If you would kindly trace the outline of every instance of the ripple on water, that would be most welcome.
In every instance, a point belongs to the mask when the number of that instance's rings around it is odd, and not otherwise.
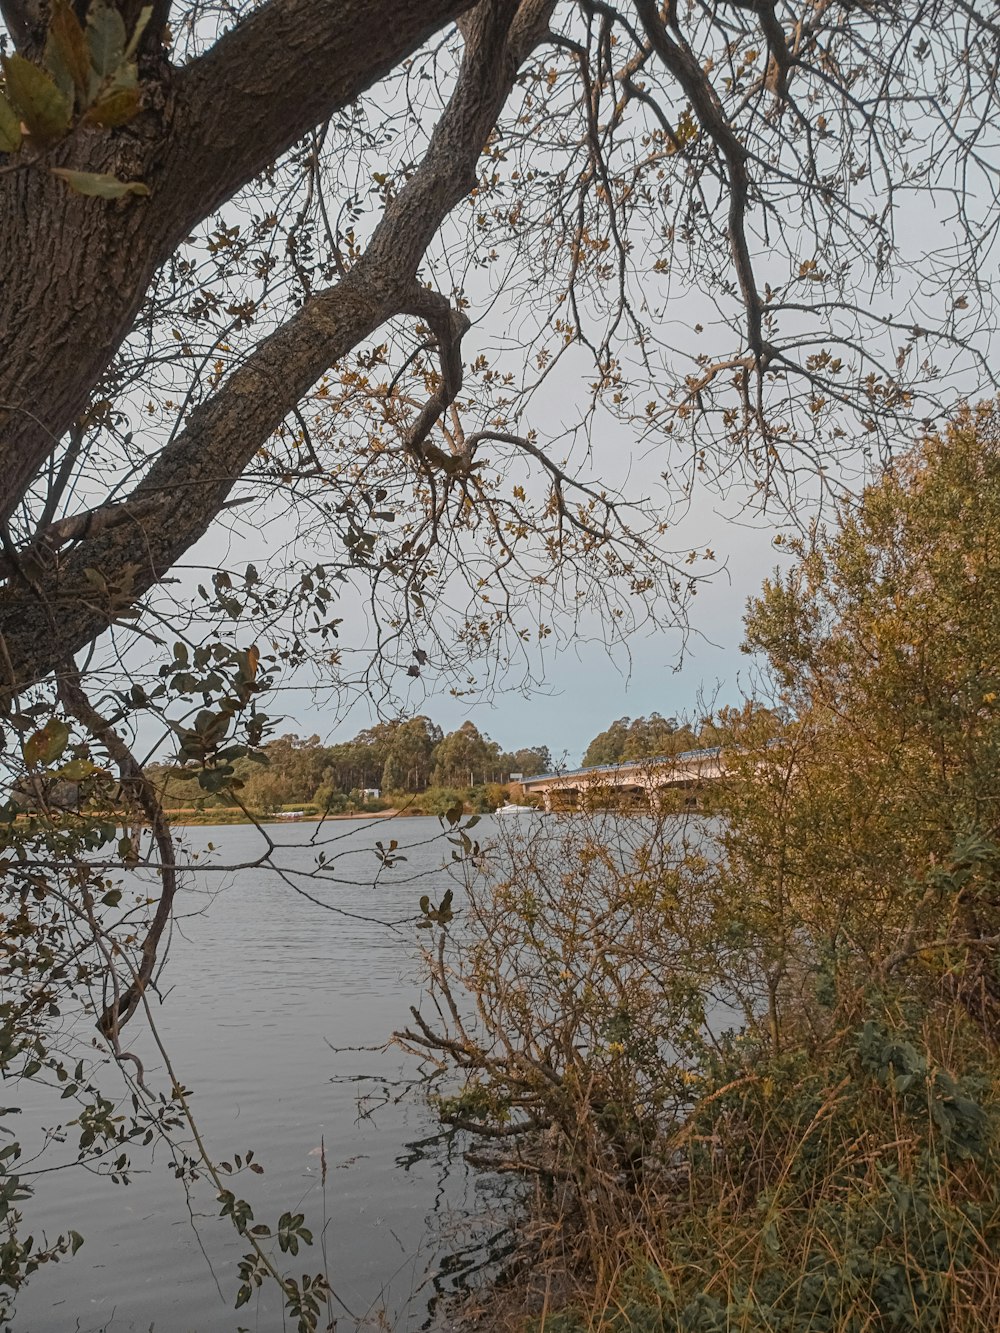
[[[193,1108],[218,1160],[253,1146],[266,1174],[238,1179],[257,1216],[272,1221],[286,1208],[305,1212],[318,1240],[325,1212],[329,1273],[346,1304],[359,1316],[384,1299],[401,1329],[421,1327],[434,1285],[410,1300],[436,1262],[434,1211],[472,1206],[471,1186],[459,1160],[442,1147],[400,1170],[409,1144],[434,1132],[420,1104],[384,1107],[374,1123],[358,1117],[356,1082],[331,1081],[335,1075],[370,1073],[391,1080],[401,1072],[398,1054],[335,1053],[331,1048],[382,1044],[418,997],[418,937],[410,925],[399,931],[332,912],[299,896],[277,873],[255,867],[223,875],[206,867],[192,870],[184,880],[157,1021],[182,1082],[194,1090]],[[21,1297],[17,1326],[24,1333],[126,1333],[134,1329],[230,1333],[241,1321],[233,1312],[236,1261],[244,1247],[219,1212],[212,1191],[200,1182],[187,1200],[161,1147],[151,1160],[135,1152],[135,1182],[125,1189],[76,1170],[43,1177],[27,1219],[35,1230],[75,1227],[87,1240],[78,1257],[40,1274]],[[307,885],[309,891],[333,907],[392,920],[415,914],[420,893],[432,892],[450,849],[438,839],[434,820],[394,820],[391,833],[409,858],[371,887],[377,863],[370,849],[385,830],[333,825],[338,875],[354,877],[348,885]],[[253,860],[261,851],[260,834],[251,827],[184,830],[187,848],[215,844],[207,864],[218,866]],[[280,864],[284,870],[308,872],[316,863],[316,825],[281,828]],[[264,1330],[282,1327],[276,1301],[265,1287],[259,1310],[241,1311],[242,1322]],[[134,1041],[153,1084],[166,1082],[154,1046],[136,1033]],[[39,1102],[25,1106],[25,1121],[51,1125],[67,1107]],[[329,1167],[325,1201],[316,1151],[322,1138]],[[322,1258],[300,1253],[299,1264],[315,1272]]]

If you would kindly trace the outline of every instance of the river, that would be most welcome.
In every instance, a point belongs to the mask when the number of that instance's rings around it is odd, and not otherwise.
[[[181,835],[188,853],[200,859],[184,877],[155,1019],[181,1082],[193,1091],[194,1114],[216,1161],[253,1149],[265,1173],[239,1175],[233,1189],[252,1203],[256,1219],[273,1225],[282,1211],[303,1212],[317,1244],[283,1260],[296,1275],[326,1270],[336,1290],[339,1333],[359,1327],[410,1330],[440,1326],[436,1299],[482,1259],[480,1240],[492,1232],[489,1210],[464,1167],[459,1147],[438,1135],[429,1111],[418,1096],[396,1101],[394,1083],[406,1072],[400,1053],[345,1049],[381,1046],[420,998],[419,932],[413,926],[421,893],[435,901],[454,882],[444,867],[452,854],[435,819],[270,825],[276,866],[221,870],[255,860],[265,848],[261,832],[253,827],[187,828]],[[29,1333],[226,1333],[242,1328],[268,1333],[285,1327],[273,1283],[235,1312],[236,1262],[245,1249],[205,1181],[187,1195],[160,1150],[133,1150],[134,1180],[126,1188],[75,1167],[40,1177],[25,1217],[36,1232],[76,1229],[86,1238],[80,1253],[38,1273],[19,1298],[16,1328]],[[137,1017],[127,1039],[145,1060],[147,1080],[154,1089],[170,1087],[162,1063]],[[23,1105],[25,1123],[52,1125],[68,1106],[45,1098]],[[373,844],[393,838],[407,859],[381,869]],[[359,1095],[389,1087],[370,1119],[359,1114]],[[320,848],[341,883],[312,878]],[[325,1190],[321,1180],[321,1144],[328,1167]]]

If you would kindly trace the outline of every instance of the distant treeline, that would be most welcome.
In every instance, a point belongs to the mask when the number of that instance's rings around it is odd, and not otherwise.
[[[675,755],[691,749],[712,747],[725,743],[730,730],[724,709],[722,717],[706,717],[693,724],[653,712],[648,717],[620,718],[592,739],[584,755],[584,767]],[[753,709],[759,714],[771,711],[756,704]]]
[[[442,798],[428,808],[447,807],[477,789],[492,788],[486,808],[492,808],[504,798],[501,790],[515,775],[532,776],[553,771],[556,765],[546,744],[506,751],[469,721],[448,733],[426,716],[377,724],[360,732],[351,740],[325,746],[318,736],[283,735],[268,743],[257,759],[239,759],[235,764],[240,801],[254,811],[270,811],[292,806],[314,806],[320,811],[338,811],[372,806],[364,794],[378,789],[382,805],[429,792]],[[646,717],[618,719],[591,741],[584,756],[584,766],[671,755],[697,747],[719,744],[724,740],[724,726],[716,719],[704,719],[693,726],[655,712]],[[205,796],[175,770],[155,769],[167,808],[187,808]],[[232,796],[223,790],[207,801],[212,807],[232,805]]]
[[[240,799],[252,810],[272,810],[293,804],[314,805],[321,810],[339,810],[356,803],[365,791],[377,789],[385,795],[422,793],[433,787],[461,792],[474,788],[508,783],[512,773],[534,775],[552,770],[553,762],[547,746],[525,747],[508,753],[470,722],[447,734],[427,716],[381,723],[366,729],[350,740],[325,746],[316,735],[305,738],[287,733],[264,746],[265,763],[244,759],[235,762],[236,776],[241,780]],[[162,770],[165,805],[188,807],[196,795],[189,783]],[[213,804],[230,804],[225,792]]]

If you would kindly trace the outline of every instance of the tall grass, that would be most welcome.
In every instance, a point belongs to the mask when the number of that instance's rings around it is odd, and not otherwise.
[[[439,936],[427,953],[432,1000],[399,1038],[438,1069],[440,1117],[468,1133],[474,1165],[523,1178],[520,1259],[487,1294],[480,1312],[485,1327],[575,1333],[599,1329],[707,1333],[994,1333],[1000,1322],[1000,1063],[994,1043],[949,986],[914,968],[885,982],[850,959],[826,960],[799,935],[780,996],[780,1041],[776,1040],[766,981],[755,972],[755,943],[736,902],[727,902],[710,850],[711,826],[664,817],[624,821],[599,813],[520,832],[501,830],[492,879],[470,883],[465,923]]]

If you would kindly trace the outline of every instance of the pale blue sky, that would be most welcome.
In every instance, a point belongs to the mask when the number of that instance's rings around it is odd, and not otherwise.
[[[780,560],[771,542],[778,527],[759,520],[755,527],[727,520],[705,496],[683,527],[700,546],[711,545],[728,567],[700,589],[691,609],[691,628],[681,668],[677,669],[683,641],[679,630],[635,637],[626,651],[611,653],[599,641],[571,641],[548,661],[547,684],[528,694],[498,691],[490,700],[455,699],[444,691],[417,705],[449,731],[468,718],[508,749],[545,742],[555,756],[577,762],[590,739],[616,717],[643,715],[655,710],[667,715],[695,712],[700,693],[710,698],[718,691],[719,703],[734,703],[750,685],[752,662],[739,651],[745,603]],[[273,711],[286,717],[282,730],[345,739],[369,723],[369,710],[360,701],[340,723],[306,688],[282,692]]]

